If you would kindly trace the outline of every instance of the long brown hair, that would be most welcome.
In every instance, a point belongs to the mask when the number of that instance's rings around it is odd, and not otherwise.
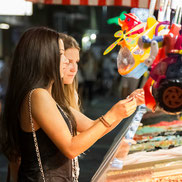
[[[16,47],[13,58],[12,63],[5,103],[1,128],[1,137],[2,149],[5,154],[9,160],[17,160],[20,155],[21,157],[19,139],[20,123],[19,119],[20,109],[22,103],[25,97],[32,89],[37,88],[47,88],[49,84],[53,81],[55,85],[53,97],[58,104],[65,110],[70,118],[74,127],[74,131],[76,134],[76,124],[70,111],[64,94],[62,81],[60,77],[60,57],[59,44],[58,42],[60,38],[59,33],[51,29],[44,27],[33,27],[35,28],[28,29],[21,37],[19,42]]]
[[[68,102],[70,106],[79,111],[80,111],[80,102],[78,94],[78,83],[76,75],[75,77],[72,84],[65,84],[64,87],[64,93]],[[80,50],[80,48],[78,43],[72,36],[64,34],[65,33],[60,33],[60,38],[63,40],[64,44],[65,50],[72,48],[76,48],[79,52]]]

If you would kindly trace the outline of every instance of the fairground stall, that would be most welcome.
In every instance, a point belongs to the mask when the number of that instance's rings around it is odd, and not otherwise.
[[[154,0],[149,1],[147,0],[28,0],[35,3],[39,3],[63,5],[78,5],[101,6],[127,6],[132,8],[130,13],[125,13],[117,19],[118,25],[118,31],[113,33],[116,40],[104,50],[103,55],[107,56],[116,46],[120,46],[116,62],[119,74],[124,77],[139,79],[145,74],[145,80],[143,86],[145,94],[145,105],[139,106],[136,112],[131,117],[124,121],[120,131],[114,141],[100,166],[92,178],[93,182],[100,182],[105,181],[109,182],[156,181],[176,181],[174,182],[182,181],[182,122],[180,119],[180,114],[182,110],[182,27],[181,23],[182,17],[182,0],[162,0],[158,1]],[[169,121],[165,118],[155,119],[156,113],[166,113],[166,117],[175,116],[177,117]],[[149,113],[149,123],[141,119]],[[157,16],[154,16],[155,9],[157,12]]]

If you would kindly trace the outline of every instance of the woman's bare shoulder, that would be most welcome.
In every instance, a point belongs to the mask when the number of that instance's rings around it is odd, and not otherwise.
[[[36,108],[40,106],[40,107],[44,107],[45,109],[45,105],[47,108],[47,106],[51,106],[50,107],[54,105],[56,105],[56,103],[52,96],[51,95],[48,91],[48,90],[41,88],[36,88],[38,89],[34,89],[31,96],[31,100],[32,106],[36,106]]]
[[[37,89],[33,89],[33,90],[29,92],[32,92],[32,95],[35,96],[39,97],[40,96],[46,96],[50,95],[48,91],[49,90],[47,90],[43,88],[35,88]]]
[[[35,88],[37,89],[32,90],[31,98],[34,100],[42,100],[43,102],[44,99],[49,100],[49,99],[53,100],[52,96],[51,95],[48,91],[48,90],[41,88]]]

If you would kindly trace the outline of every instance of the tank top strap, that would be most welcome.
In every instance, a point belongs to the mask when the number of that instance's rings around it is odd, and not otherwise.
[[[72,135],[72,127],[71,122],[66,114],[63,110],[59,105],[59,104],[56,103],[57,107],[59,110],[67,125]]]

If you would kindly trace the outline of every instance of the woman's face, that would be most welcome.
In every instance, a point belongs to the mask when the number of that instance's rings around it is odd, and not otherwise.
[[[80,51],[76,48],[67,48],[69,49],[65,50],[65,56],[69,61],[69,63],[67,67],[65,68],[64,72],[63,83],[66,84],[72,84],[73,81],[76,74],[78,70],[78,63],[80,59],[79,52]]]
[[[61,39],[59,40],[59,44],[60,58],[60,75],[62,79],[64,76],[65,69],[67,69],[69,62],[69,60],[65,57],[65,53],[63,41]]]

